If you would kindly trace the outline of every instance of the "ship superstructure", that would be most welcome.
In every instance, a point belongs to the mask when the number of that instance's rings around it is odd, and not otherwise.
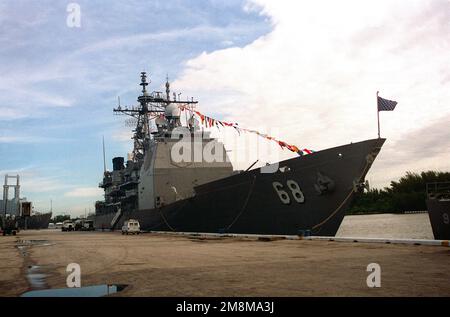
[[[105,201],[96,203],[96,214],[115,212],[116,216],[110,225],[114,226],[124,211],[155,209],[195,195],[194,187],[233,174],[233,168],[227,156],[224,146],[210,137],[209,132],[200,130],[193,117],[187,119],[187,126],[183,126],[181,122],[181,107],[188,107],[192,109],[199,102],[191,100],[182,101],[177,99],[176,93],[171,99],[169,81],[165,83],[166,90],[165,94],[156,91],[148,93],[147,88],[148,84],[146,72],[141,72],[141,79],[142,93],[137,99],[139,106],[125,107],[119,106],[114,109],[115,113],[131,116],[137,125],[133,132],[134,149],[128,156],[126,163],[123,157],[117,157],[113,159],[113,172],[105,171],[103,181],[98,185],[105,190]],[[186,136],[191,145],[183,148],[192,148],[190,158],[180,162],[173,159],[172,152],[175,146],[180,144],[180,136]],[[202,157],[198,159],[194,153],[203,153],[203,149],[207,146],[211,146],[214,141],[214,148],[220,148],[223,154],[222,159],[211,162]],[[101,223],[102,227],[109,225]]]

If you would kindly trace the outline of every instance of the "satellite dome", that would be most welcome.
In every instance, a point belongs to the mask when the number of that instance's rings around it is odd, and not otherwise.
[[[166,118],[179,118],[181,114],[181,109],[175,104],[169,104],[165,109],[165,114]]]

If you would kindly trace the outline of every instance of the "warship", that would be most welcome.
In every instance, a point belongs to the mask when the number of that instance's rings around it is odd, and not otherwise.
[[[426,202],[428,212],[433,233],[435,239],[440,240],[450,240],[450,182],[441,182],[439,183],[430,183],[426,184],[427,197]]]
[[[94,220],[96,229],[119,229],[127,219],[135,219],[139,221],[142,230],[150,231],[298,235],[305,234],[327,236],[335,235],[353,198],[367,186],[365,177],[385,141],[380,138],[334,147],[274,163],[269,165],[243,171],[234,170],[223,144],[210,136],[210,132],[201,129],[192,116],[183,124],[181,118],[182,110],[192,111],[198,102],[192,99],[185,101],[170,96],[170,85],[167,79],[165,93],[155,91],[148,93],[147,73],[141,72],[142,93],[137,97],[138,105],[129,107],[118,106],[112,112],[131,116],[135,126],[133,137],[134,146],[125,163],[124,157],[113,157],[113,171],[107,171],[105,163],[103,179],[99,186],[104,189],[104,200],[96,202]],[[214,143],[215,160],[199,157],[187,149],[197,148],[201,152],[211,148]],[[174,158],[174,152],[182,155],[185,159]],[[187,146],[180,150],[180,144]]]
[[[41,213],[39,212],[33,212],[30,216],[26,216],[20,217],[18,222],[19,228],[24,229],[47,229],[49,226],[50,221],[52,216],[52,212]]]

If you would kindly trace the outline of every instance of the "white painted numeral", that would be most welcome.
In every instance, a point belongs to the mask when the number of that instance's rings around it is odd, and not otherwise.
[[[287,183],[287,185],[291,191],[294,198],[298,203],[303,203],[305,200],[303,193],[300,188],[298,184],[298,183],[293,180],[288,180]]]
[[[290,202],[290,198],[287,192],[283,190],[282,191],[283,186],[281,183],[277,182],[273,182],[273,186],[279,197],[282,203],[287,204],[291,203]]]
[[[287,183],[287,186],[290,190],[295,201],[299,203],[304,203],[305,199],[304,195],[300,188],[300,187],[296,181],[292,180],[287,180],[286,185]],[[273,182],[273,186],[280,199],[283,204],[290,204],[291,200],[289,195],[284,189],[283,191],[284,186],[279,182]]]

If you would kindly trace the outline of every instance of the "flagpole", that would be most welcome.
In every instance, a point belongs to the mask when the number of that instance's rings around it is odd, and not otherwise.
[[[377,114],[378,130],[378,138],[380,138],[380,124],[379,115],[378,100],[379,91],[377,91],[377,104],[376,102],[377,108]]]

